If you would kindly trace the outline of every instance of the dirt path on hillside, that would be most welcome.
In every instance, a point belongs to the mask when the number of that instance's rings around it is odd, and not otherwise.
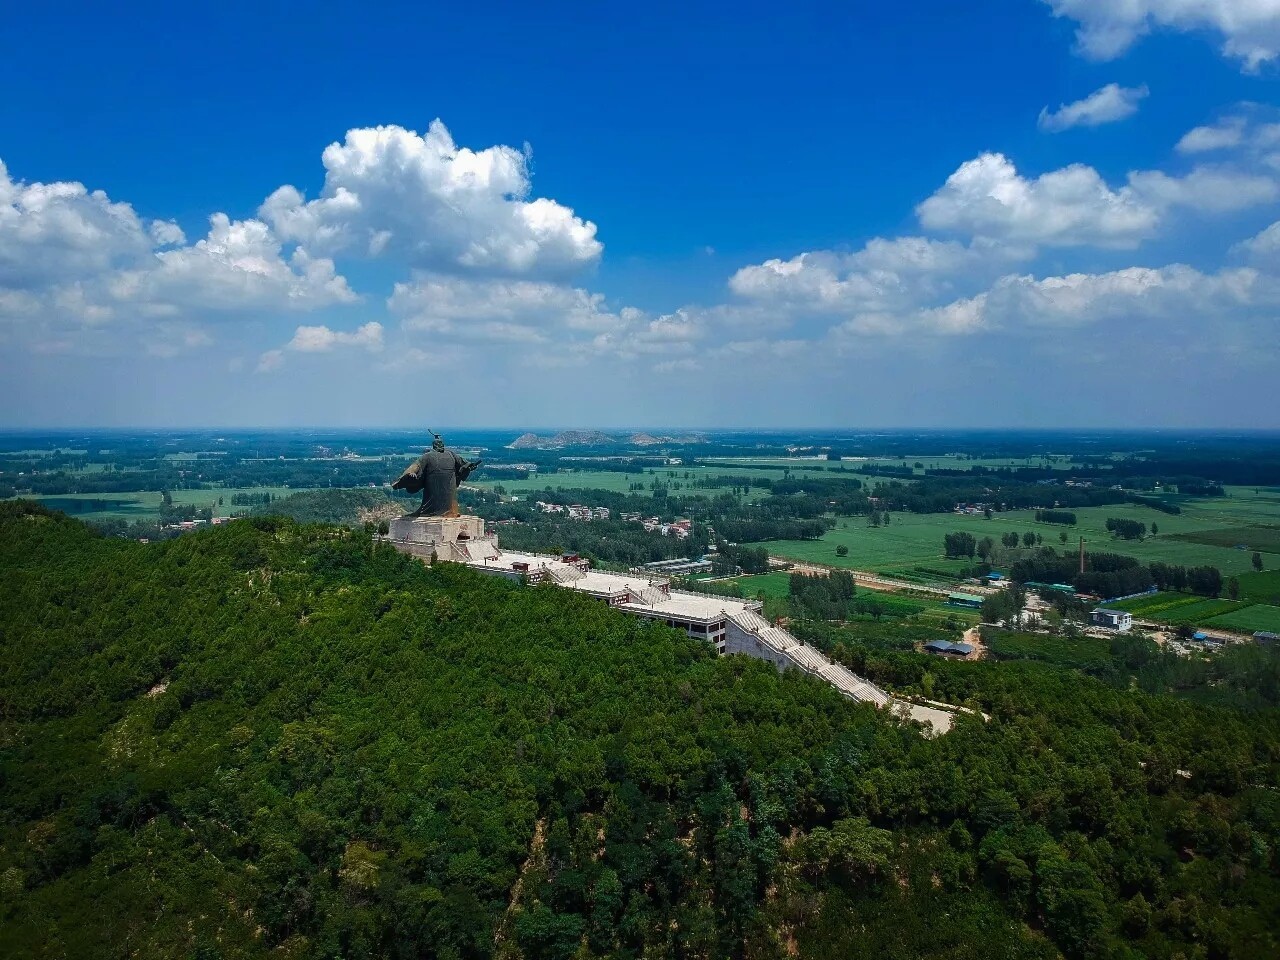
[[[499,957],[520,956],[508,942],[509,927],[519,907],[524,884],[525,877],[531,870],[545,867],[544,854],[545,831],[547,823],[545,819],[539,819],[536,823],[529,854],[512,888],[508,906],[501,922],[496,929],[494,939],[494,955]]]
[[[988,657],[988,652],[982,639],[981,631],[979,626],[975,625],[966,630],[962,635],[962,642],[968,643],[974,647],[975,654],[974,659],[984,659]]]

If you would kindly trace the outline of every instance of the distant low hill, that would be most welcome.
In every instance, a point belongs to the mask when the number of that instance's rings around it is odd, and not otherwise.
[[[531,449],[551,450],[574,446],[595,446],[615,444],[624,442],[616,437],[596,430],[568,430],[557,433],[553,436],[543,436],[530,432],[524,434],[507,446],[508,450]],[[664,444],[683,444],[706,443],[706,438],[697,434],[682,436],[657,436],[643,432],[628,435],[625,442],[638,446],[652,446]]]
[[[533,433],[526,433],[508,445],[508,449],[558,449],[570,446],[592,446],[618,443],[617,439],[600,431],[580,430],[560,431],[552,437],[543,437]]]

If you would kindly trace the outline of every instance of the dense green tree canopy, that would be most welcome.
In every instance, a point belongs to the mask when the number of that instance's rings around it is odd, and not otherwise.
[[[983,709],[938,740],[840,697],[823,683],[738,657],[716,659],[704,644],[548,585],[529,589],[446,564],[429,569],[352,530],[260,517],[150,545],[96,536],[80,524],[26,503],[0,504],[0,778],[0,939],[6,955],[29,957],[784,956],[791,947],[813,957],[1275,957],[1277,949],[1280,727],[1274,707],[1229,707],[1129,687],[1053,661],[942,663],[911,651],[910,628],[856,621],[833,630],[848,660],[897,689],[920,689]],[[1118,651],[1117,664],[1143,659],[1142,651]]]

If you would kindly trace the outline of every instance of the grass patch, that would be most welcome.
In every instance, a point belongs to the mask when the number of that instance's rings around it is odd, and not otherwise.
[[[1252,572],[1239,575],[1240,598],[1280,606],[1280,570],[1265,570],[1261,572]]]
[[[1224,628],[1258,630],[1274,629],[1279,622],[1265,612],[1255,615],[1248,613],[1256,608],[1263,610],[1280,610],[1280,606],[1269,607],[1247,599],[1238,602],[1227,599],[1209,599],[1181,593],[1164,592],[1108,604],[1110,608],[1125,610],[1140,618],[1173,625],[1218,626]],[[1255,622],[1265,624],[1261,626],[1249,626]]]
[[[1214,617],[1240,610],[1242,605],[1238,602],[1224,599],[1202,599],[1194,603],[1178,606],[1150,617],[1163,623],[1199,625]]]
[[[1262,631],[1280,632],[1280,607],[1266,604],[1252,604],[1213,618],[1204,625],[1208,626],[1248,632]]]
[[[1167,591],[1106,603],[1107,607],[1145,616],[1152,616],[1168,610],[1200,602],[1203,598],[1193,595]]]
[[[1227,576],[1251,573],[1251,551],[1233,549],[1237,544],[1248,542],[1251,535],[1241,531],[1270,531],[1280,539],[1280,498],[1255,494],[1252,488],[1231,487],[1226,498],[1180,499],[1181,515],[1167,515],[1148,507],[1128,504],[1073,508],[1079,523],[1073,528],[1036,522],[1034,510],[998,512],[990,518],[952,514],[892,514],[888,527],[868,528],[865,517],[838,517],[835,527],[818,540],[766,542],[771,555],[859,570],[874,570],[901,576],[917,567],[956,572],[973,561],[950,561],[943,558],[943,536],[950,532],[969,532],[979,540],[986,535],[998,542],[1005,533],[1040,533],[1045,544],[1061,551],[1075,550],[1080,536],[1085,538],[1088,550],[1130,555],[1144,564],[1158,561],[1186,566],[1213,565]],[[1158,525],[1159,534],[1140,541],[1114,540],[1104,526],[1109,516]],[[842,558],[835,555],[837,546],[845,546],[849,553]],[[1069,541],[1063,546],[1058,535],[1066,529]]]
[[[762,592],[766,598],[780,599],[789,596],[790,574],[782,572],[774,572],[765,574],[741,577],[737,579],[745,597],[754,598]]]
[[[1242,526],[1171,534],[1171,538],[1188,542],[1235,549],[1273,553],[1280,553],[1280,527],[1267,525],[1244,525]]]

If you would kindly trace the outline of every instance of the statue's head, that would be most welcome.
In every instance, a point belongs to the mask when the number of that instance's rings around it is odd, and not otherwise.
[[[441,451],[445,450],[445,444],[442,438],[438,435],[434,435],[434,439],[432,445],[432,450]]]

